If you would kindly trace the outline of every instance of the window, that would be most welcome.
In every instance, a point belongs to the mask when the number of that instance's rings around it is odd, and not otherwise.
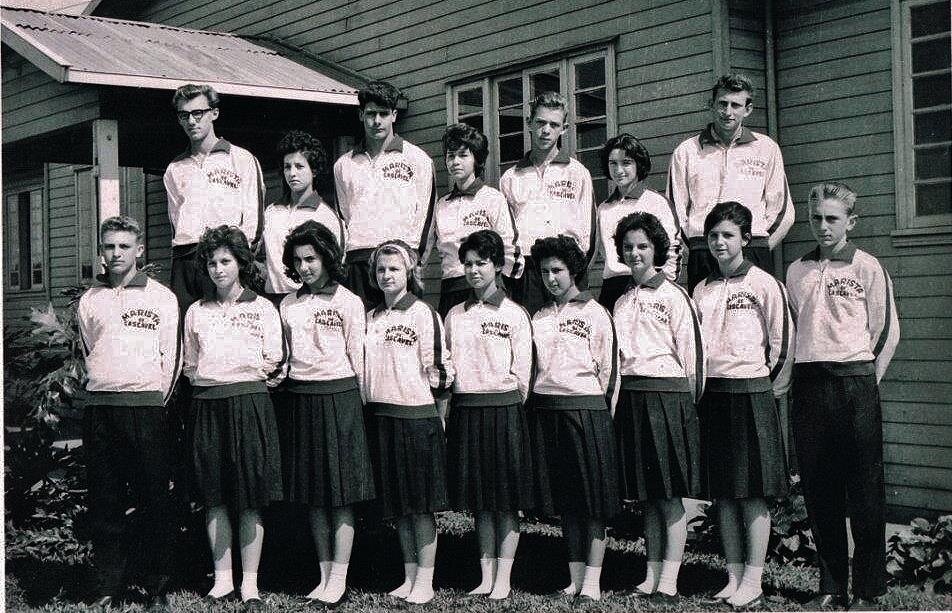
[[[897,235],[952,233],[952,60],[950,4],[947,0],[893,0],[894,22],[894,59],[896,146]]]
[[[525,118],[529,112],[529,103],[537,93],[548,90],[560,92],[567,101],[569,108],[569,126],[562,138],[561,147],[565,148],[587,167],[592,175],[595,195],[598,200],[605,199],[608,191],[608,180],[602,171],[599,158],[601,146],[616,130],[613,48],[609,46],[602,50],[575,55],[451,86],[449,92],[449,123],[464,122],[485,133],[490,143],[490,155],[487,164],[487,180],[496,183],[503,173],[518,161],[531,146]]]
[[[76,235],[77,257],[77,271],[79,283],[87,283],[93,280],[94,276],[102,272],[98,250],[98,220],[97,189],[95,176],[91,167],[83,167],[74,170],[74,177],[77,223],[78,230]]]
[[[41,187],[4,192],[4,215],[3,222],[4,232],[5,288],[10,291],[25,291],[43,289],[45,280],[43,216],[43,192]]]

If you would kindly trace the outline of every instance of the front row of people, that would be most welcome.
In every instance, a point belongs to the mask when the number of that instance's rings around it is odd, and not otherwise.
[[[648,572],[634,594],[666,601],[677,597],[677,578],[687,536],[683,496],[716,500],[729,580],[710,600],[742,608],[762,603],[761,579],[770,529],[769,500],[787,495],[786,457],[775,399],[787,393],[794,360],[822,365],[844,361],[882,373],[895,345],[895,308],[883,324],[874,308],[859,314],[853,285],[806,281],[800,260],[790,268],[791,299],[782,283],[743,259],[742,249],[751,237],[751,212],[736,202],[717,204],[705,221],[705,235],[718,267],[689,294],[660,271],[671,245],[659,219],[644,211],[623,217],[614,234],[616,255],[632,270],[629,286],[615,304],[613,316],[577,284],[586,271],[585,257],[572,237],[539,238],[530,252],[552,301],[532,317],[500,287],[505,258],[502,238],[492,230],[477,231],[462,241],[458,255],[472,296],[450,309],[445,322],[412,292],[418,253],[400,241],[385,241],[370,255],[370,282],[383,293],[383,302],[365,314],[360,300],[344,286],[341,246],[331,230],[311,220],[291,231],[281,260],[300,289],[285,296],[278,309],[250,290],[254,259],[242,231],[224,226],[206,231],[198,247],[217,293],[189,307],[184,324],[183,371],[194,384],[190,442],[197,487],[205,508],[216,579],[206,598],[219,600],[233,594],[231,517],[237,517],[242,569],[239,592],[248,609],[260,606],[256,577],[263,536],[260,509],[279,499],[307,504],[322,579],[308,597],[336,607],[346,596],[346,576],[354,532],[354,505],[375,501],[383,517],[396,521],[406,578],[390,595],[416,604],[431,601],[437,543],[435,513],[450,509],[469,511],[475,516],[482,582],[470,593],[504,600],[510,593],[510,575],[519,539],[519,513],[532,510],[560,516],[569,560],[569,585],[560,592],[564,597],[598,601],[607,524],[626,500],[644,503]],[[90,403],[106,419],[160,410],[174,382],[176,311],[173,294],[135,270],[135,255],[141,254],[141,232],[134,220],[113,217],[101,227],[108,275],[80,300],[80,321],[90,374]],[[831,218],[853,219],[852,202],[837,185],[821,185],[811,195],[811,222],[820,244],[814,259],[827,263],[857,252]],[[104,543],[94,543],[107,597],[119,588],[125,561]],[[873,547],[856,551],[869,573],[854,590],[860,596],[876,597],[883,568]],[[865,284],[866,301],[892,305],[888,277]],[[853,329],[832,340],[820,338],[831,320],[846,321]],[[138,512],[162,508],[162,494],[153,487]],[[435,400],[453,391],[445,427]],[[822,347],[833,340],[849,358],[827,357]],[[105,362],[115,343],[131,359]],[[91,457],[102,457],[102,437],[89,439]],[[146,456],[133,456],[123,465],[140,467]],[[813,378],[793,386],[813,391]],[[804,475],[808,497],[818,490]],[[151,426],[132,420],[129,430]],[[123,453],[146,453],[130,444]],[[844,271],[825,270],[830,281]]]

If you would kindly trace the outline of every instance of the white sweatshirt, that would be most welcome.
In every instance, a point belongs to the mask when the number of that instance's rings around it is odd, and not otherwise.
[[[164,183],[167,194],[169,218],[174,231],[172,245],[177,246],[197,243],[206,229],[224,225],[240,227],[251,245],[255,243],[261,228],[261,218],[265,187],[261,168],[257,160],[250,152],[220,138],[201,163],[188,152],[181,154],[170,163],[164,175]]]
[[[898,345],[900,332],[891,279],[884,267],[874,256],[849,243],[826,262],[820,260],[819,250],[815,249],[790,265],[787,274],[791,302],[798,325],[796,355],[796,363],[825,362],[846,366],[850,363],[873,362],[877,381],[881,380]]]
[[[443,325],[435,311],[426,303],[408,293],[388,309],[384,303],[368,312],[364,368],[368,403],[377,403],[377,414],[395,417],[420,418],[437,416],[434,398],[449,390],[454,378],[454,370],[449,350],[446,346]]]
[[[179,310],[176,295],[160,283],[139,271],[125,287],[110,287],[107,277],[102,276],[79,298],[77,317],[88,377],[86,391],[97,397],[90,402],[114,402],[94,393],[99,392],[135,393],[136,398],[114,398],[116,404],[162,406],[167,400],[178,374],[180,353],[178,332]]]
[[[586,262],[590,262],[595,253],[595,210],[591,176],[586,167],[568,155],[567,150],[563,149],[548,163],[539,167],[532,164],[528,153],[514,166],[508,169],[501,178],[499,186],[513,212],[518,235],[517,244],[523,254],[528,254],[537,239],[565,234],[574,238],[586,257]]]
[[[359,387],[363,389],[364,365],[365,312],[361,299],[344,287],[334,283],[330,283],[314,292],[306,284],[297,291],[286,295],[280,305],[280,312],[289,349],[288,366],[288,377],[294,381],[327,381],[356,377]]]
[[[651,389],[657,391],[691,391],[696,401],[702,395],[705,377],[706,363],[699,316],[695,304],[681,286],[666,279],[664,274],[658,273],[641,285],[633,284],[616,302],[613,313],[619,342],[622,385],[628,389]],[[636,382],[628,378],[649,378],[654,381]]]
[[[771,275],[745,260],[728,278],[724,278],[717,268],[694,288],[693,296],[701,314],[702,328],[708,359],[708,378],[741,379],[754,379],[769,377],[775,396],[781,396],[789,389],[794,353],[796,333],[785,287]]]
[[[342,155],[334,164],[334,175],[339,211],[346,225],[348,233],[346,251],[375,248],[384,240],[399,239],[422,252],[429,231],[435,195],[433,164],[429,156],[420,148],[395,135],[375,160],[371,158],[363,142],[358,143],[352,150]]]
[[[215,300],[200,300],[192,304],[186,312],[184,334],[184,372],[196,387],[214,387],[238,383],[261,382],[275,383],[280,379],[285,356],[285,346],[279,314],[271,302],[246,288],[234,303],[223,304]]]
[[[525,401],[528,395],[532,368],[532,328],[527,311],[507,297],[503,290],[498,290],[481,302],[472,297],[452,308],[447,315],[446,322],[447,343],[452,353],[455,375],[453,394],[497,394],[505,392],[517,391],[521,401]]]
[[[598,231],[605,261],[603,272],[603,279],[621,276],[631,276],[630,268],[623,262],[619,261],[614,241],[614,236],[619,222],[625,217],[638,211],[651,214],[658,218],[668,237],[670,244],[666,263],[661,268],[667,278],[673,281],[677,279],[680,269],[681,234],[677,213],[672,204],[663,196],[641,184],[637,186],[629,196],[622,197],[617,189],[603,202],[598,207]]]

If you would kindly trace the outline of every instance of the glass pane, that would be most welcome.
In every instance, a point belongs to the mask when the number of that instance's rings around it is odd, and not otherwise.
[[[952,75],[947,74],[924,77],[917,77],[913,78],[913,100],[914,108],[923,108],[952,102]]]
[[[576,117],[578,121],[588,117],[604,116],[606,113],[605,88],[575,95],[576,103]]]
[[[952,48],[949,37],[914,43],[912,46],[912,72],[916,73],[950,67],[950,56],[952,56]]]
[[[591,61],[575,65],[576,85],[576,89],[583,89],[605,85],[605,62],[604,58],[598,58]]]
[[[916,179],[925,179],[949,177],[952,173],[952,146],[948,146],[925,149],[919,149],[915,151],[915,157]]]
[[[576,124],[577,149],[583,149],[602,146],[607,140],[607,127],[605,119],[599,119]]]
[[[604,176],[601,166],[600,148],[595,150],[578,152],[577,156],[578,160],[588,169],[593,178],[595,177]]]
[[[501,107],[505,106],[518,105],[522,105],[522,81],[520,76],[513,78],[498,82],[498,105]]]
[[[561,91],[560,79],[558,69],[551,69],[550,71],[535,73],[530,75],[530,96],[534,97],[540,93],[546,91],[552,91],[558,93]]]
[[[8,229],[5,238],[5,250],[7,258],[5,264],[6,268],[10,273],[10,285],[15,288],[19,288],[19,238],[17,234],[19,226],[18,205],[19,198],[17,194],[12,194],[7,196],[3,224]]]
[[[522,133],[525,125],[521,107],[519,108],[501,109],[499,116],[499,127],[501,135],[516,133]]]
[[[924,185],[916,185],[916,215],[926,215],[947,214],[952,213],[952,182]]]
[[[475,128],[481,132],[481,133],[485,133],[483,129],[483,119],[482,115],[475,115],[467,117],[460,119],[460,122],[467,124]]]
[[[42,266],[44,251],[43,228],[43,216],[42,190],[34,190],[30,192],[31,204],[31,229],[32,257],[34,269],[40,267],[40,277],[42,280]],[[34,273],[34,283],[40,283],[43,281],[36,281],[36,273]]]
[[[32,281],[33,285],[42,285],[43,281],[43,275],[42,266],[40,262],[34,262],[33,266],[33,270]]]
[[[473,114],[482,112],[483,103],[482,96],[482,88],[471,89],[458,92],[457,102],[459,115]]]
[[[948,141],[952,140],[952,111],[945,110],[928,113],[918,114],[914,116],[915,131],[915,143],[917,144]]]
[[[950,3],[946,0],[942,0],[936,3],[912,8],[910,12],[911,16],[911,26],[912,36],[916,37],[943,32],[949,31],[950,23]]]
[[[517,161],[522,158],[524,154],[523,143],[523,138],[522,134],[502,137],[499,139],[500,145],[500,158],[503,163]]]
[[[608,196],[608,179],[603,177],[599,178],[593,178],[593,191],[596,204],[603,202]]]

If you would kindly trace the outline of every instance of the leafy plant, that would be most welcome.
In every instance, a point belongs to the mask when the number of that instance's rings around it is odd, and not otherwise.
[[[917,518],[912,521],[910,527],[890,537],[887,550],[887,571],[895,582],[902,584],[921,584],[924,590],[939,593],[952,593],[952,515],[945,515],[938,518],[934,524],[922,518]]]

